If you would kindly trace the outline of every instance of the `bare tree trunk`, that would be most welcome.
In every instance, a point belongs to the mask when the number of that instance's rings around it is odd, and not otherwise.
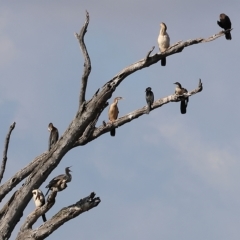
[[[90,18],[88,12],[86,12],[86,20],[79,34],[74,34],[78,40],[85,60],[80,92],[79,97],[79,106],[76,115],[62,136],[50,151],[44,152],[25,167],[0,186],[0,201],[6,197],[8,193],[24,179],[26,179],[24,184],[19,187],[0,211],[0,239],[9,239],[13,230],[23,215],[24,210],[28,204],[32,196],[32,190],[39,188],[49,175],[58,165],[67,152],[73,148],[79,146],[84,145],[108,132],[113,128],[119,127],[141,116],[146,113],[146,106],[132,112],[118,119],[113,123],[106,123],[96,128],[96,124],[102,112],[108,105],[108,101],[118,86],[130,75],[137,71],[155,64],[163,58],[181,52],[186,47],[196,44],[212,41],[224,35],[226,31],[221,32],[206,39],[200,38],[179,42],[169,47],[167,51],[161,54],[157,53],[151,56],[154,46],[146,55],[146,57],[136,62],[125,68],[110,80],[103,85],[102,88],[97,90],[90,100],[85,100],[88,78],[91,71],[91,62],[84,41],[84,37],[86,33]],[[50,194],[45,205],[33,211],[26,219],[19,232],[17,240],[35,239],[34,240],[46,238],[66,222],[91,209],[97,206],[101,201],[99,197],[95,197],[94,191],[88,196],[71,205],[60,210],[56,215],[49,219],[37,229],[32,229],[33,225],[41,215],[45,213],[54,205],[57,192],[53,190]],[[163,98],[157,99],[153,104],[153,110],[171,102],[178,102],[185,98],[190,97],[202,91],[202,84],[200,79],[197,88],[181,96],[173,94]],[[15,122],[10,128],[6,141],[2,166],[0,176],[0,181],[2,179],[6,165],[8,144],[10,139],[10,135],[15,126]]]

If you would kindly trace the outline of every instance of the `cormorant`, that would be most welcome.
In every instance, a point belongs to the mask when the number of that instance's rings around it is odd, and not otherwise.
[[[154,101],[154,95],[152,91],[151,92],[151,87],[147,87],[149,88],[146,88],[145,93],[146,91],[146,101],[148,106],[147,107],[146,113],[149,114],[150,110],[151,112],[151,107]]]
[[[173,83],[177,85],[175,89],[175,94],[178,95],[183,95],[183,94],[188,92],[187,89],[183,88],[179,82],[177,82]],[[186,98],[182,100],[181,99],[180,109],[182,114],[185,114],[187,110],[187,107],[189,99],[188,97]]]
[[[113,102],[110,106],[109,108],[108,115],[110,122],[112,123],[117,119],[119,111],[118,108],[117,103],[118,105],[118,101],[124,99],[121,97],[116,97]],[[115,136],[116,131],[114,127],[112,130],[111,128],[110,134],[111,136]]]
[[[41,190],[39,189],[35,189],[32,191],[33,197],[33,198],[36,208],[41,207],[45,204],[45,198]],[[43,221],[46,222],[47,220],[45,214],[43,214],[42,217]]]
[[[50,150],[55,143],[56,145],[56,143],[58,140],[59,136],[58,129],[55,127],[54,127],[52,123],[49,123],[48,127],[48,131],[50,131],[49,142],[49,152]]]
[[[69,168],[71,167],[66,167],[65,170],[65,174],[62,174],[52,179],[46,187],[47,189],[48,187],[47,194],[46,192],[45,196],[48,194],[49,190],[53,190],[54,189],[58,191],[60,191],[64,190],[67,186],[67,182],[71,182],[72,178],[72,175],[69,173],[72,172]]]
[[[158,45],[161,52],[162,53],[164,52],[169,48],[170,44],[170,38],[167,32],[166,33],[167,28],[166,24],[162,22],[160,25],[160,32],[158,38]],[[165,57],[161,59],[161,65],[164,66],[166,65],[166,57]]]
[[[220,21],[217,21],[218,25],[225,30],[231,29],[231,23],[230,19],[226,14],[222,13],[221,15],[220,13],[219,19],[220,17]],[[231,35],[230,31],[226,33],[225,32],[225,37],[227,40],[231,40],[232,38],[231,39]]]

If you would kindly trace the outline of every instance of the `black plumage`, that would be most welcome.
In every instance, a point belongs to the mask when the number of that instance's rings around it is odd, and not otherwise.
[[[220,21],[217,21],[218,25],[225,30],[231,29],[231,23],[230,19],[226,14],[222,13],[219,18],[220,18]],[[229,32],[227,32],[225,33],[225,37],[227,40],[231,40],[232,39],[230,30]]]
[[[146,96],[147,108],[146,113],[149,114],[150,110],[151,112],[153,101],[154,103],[154,95],[152,91],[151,92],[151,87],[147,87],[149,88],[146,88],[145,93],[146,91]]]

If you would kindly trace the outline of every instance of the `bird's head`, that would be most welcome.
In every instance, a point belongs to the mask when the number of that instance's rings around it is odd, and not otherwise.
[[[161,22],[160,25],[160,27],[165,29],[166,31],[167,29],[167,27],[165,23],[163,22]]]
[[[70,168],[73,166],[69,166],[71,167],[66,167],[66,171],[68,172],[72,172]]]
[[[121,97],[116,97],[114,100],[114,102],[118,102],[119,100],[123,100],[123,98]]]
[[[180,87],[181,87],[181,84],[178,82],[173,83],[177,85]]]
[[[223,13],[221,13],[219,17],[221,21],[222,20],[225,19],[226,15]]]
[[[38,192],[38,189],[34,189],[33,191],[32,189],[32,194],[35,196],[37,196]]]
[[[33,190],[32,191],[33,196],[35,196],[37,200],[38,197],[39,199],[41,195],[43,195],[41,190],[39,189],[35,189]]]
[[[145,92],[151,91],[151,87],[147,87],[149,88],[146,88]]]
[[[48,131],[51,131],[53,128],[53,124],[51,123],[49,123],[48,127]]]

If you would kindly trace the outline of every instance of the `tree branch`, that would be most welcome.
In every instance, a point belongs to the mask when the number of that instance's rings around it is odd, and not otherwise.
[[[62,209],[54,216],[38,228],[34,230],[29,233],[33,238],[37,240],[39,239],[43,239],[47,237],[56,230],[62,225],[68,221],[76,217],[86,211],[88,211],[93,208],[98,206],[101,201],[99,197],[95,197],[95,193],[93,191],[89,196],[79,200],[79,201],[74,204],[69,206]]]
[[[12,177],[6,182],[2,185],[0,187],[0,203],[4,197],[20,182],[31,174],[38,166],[41,163],[45,161],[45,160],[48,156],[48,152],[42,154],[36,158],[29,164],[25,167],[19,171]]]
[[[114,85],[115,88],[128,76],[136,71],[137,71],[150,66],[156,63],[164,57],[166,57],[180,52],[186,47],[188,47],[196,44],[208,42],[215,40],[220,37],[225,36],[225,32],[230,31],[229,30],[223,31],[222,31],[207,38],[199,38],[191,40],[192,39],[185,41],[180,41],[176,43],[171,46],[163,53],[157,53],[152,56],[149,56],[153,50],[152,48],[145,58],[140,60],[137,62],[132,64],[125,68],[109,81],[104,85]]]
[[[87,139],[83,139],[81,138],[75,143],[74,147],[81,146],[86,144],[91,141],[108,132],[113,128],[113,126],[116,128],[121,126],[135,119],[136,119],[146,113],[147,106],[145,106],[140,109],[134,111],[124,116],[119,118],[112,124],[113,123],[104,124],[99,127],[95,129],[91,136]],[[155,101],[152,106],[152,109],[155,109],[161,107],[166,104],[172,102],[178,102],[185,98],[192,96],[202,91],[203,88],[202,85],[201,79],[199,79],[199,83],[197,88],[183,95],[177,95],[173,94],[163,98],[161,98]]]
[[[3,153],[3,157],[0,173],[0,183],[1,183],[5,170],[7,159],[7,155],[8,147],[10,139],[11,133],[15,127],[16,123],[15,122],[10,126],[9,131],[7,135],[5,140],[5,144]]]
[[[52,207],[55,203],[55,199],[57,194],[57,191],[51,191],[51,192],[48,197],[46,203],[41,207],[37,208],[30,214],[29,214],[21,228],[20,227],[20,234],[22,234],[21,232],[24,232],[26,230],[31,229],[33,224],[37,221],[37,219],[47,212],[48,210],[52,208]]]
[[[87,85],[88,77],[91,71],[91,63],[86,46],[84,42],[84,38],[86,31],[87,33],[87,29],[89,22],[89,14],[86,10],[86,18],[85,23],[82,28],[80,34],[75,33],[75,37],[78,39],[80,47],[82,51],[84,59],[84,72],[82,78],[82,84],[80,92],[79,101],[79,110],[84,100],[85,102],[85,97],[86,89]]]

